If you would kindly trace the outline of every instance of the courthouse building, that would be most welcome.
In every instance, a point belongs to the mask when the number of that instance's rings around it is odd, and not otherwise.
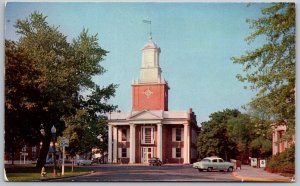
[[[162,76],[162,72],[159,59],[161,50],[152,40],[151,36],[150,39],[146,44],[142,50],[142,60],[139,79],[132,83],[132,112],[113,112],[108,114],[108,163],[148,163],[148,159],[152,157],[157,157],[165,163],[172,163],[189,164],[197,160],[197,133],[199,129],[197,125],[196,116],[191,108],[184,111],[169,111],[168,104],[168,100],[169,86]]]

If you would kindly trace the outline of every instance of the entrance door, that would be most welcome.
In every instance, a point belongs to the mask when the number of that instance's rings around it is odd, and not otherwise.
[[[153,157],[153,147],[142,147],[142,152],[141,150],[142,154],[142,158],[141,162],[145,164],[147,164],[149,159],[152,157]]]

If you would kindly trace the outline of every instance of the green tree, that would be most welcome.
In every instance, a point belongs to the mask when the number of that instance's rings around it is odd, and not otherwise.
[[[257,94],[250,104],[254,108],[264,111],[275,122],[279,124],[285,123],[288,127],[288,137],[294,135],[295,129],[295,75],[296,71],[295,66],[296,62],[295,55],[295,3],[272,3],[271,6],[262,9],[263,16],[255,20],[246,20],[250,25],[250,29],[255,30],[245,40],[250,44],[257,39],[264,39],[266,43],[252,51],[248,51],[243,55],[239,57],[232,57],[233,62],[244,66],[245,76],[237,75],[238,80],[243,82],[246,81],[250,83],[252,89],[258,90]]]
[[[34,78],[38,76],[38,72],[33,67],[33,63],[31,59],[29,59],[29,53],[26,49],[19,46],[14,42],[10,41],[5,41],[5,112],[5,152],[10,153],[12,160],[15,160],[14,159],[15,150],[22,148],[26,144],[32,145],[35,141],[39,139],[39,132],[34,130],[30,124],[31,122],[35,122],[36,119],[35,114],[36,112],[37,96],[39,92],[37,88],[37,84]],[[14,162],[12,161],[12,165]]]
[[[234,117],[230,118],[227,122],[227,129],[228,137],[233,141],[236,143],[238,152],[241,153],[246,154],[248,153],[248,149],[251,138],[250,133],[251,128],[252,128],[251,124],[251,120],[249,115],[243,114],[241,114],[236,117]]]
[[[18,138],[23,138],[28,144],[28,140],[23,135],[30,135],[32,139],[39,135],[41,123],[45,130],[45,136],[40,135],[42,140],[42,146],[38,160],[37,167],[42,167],[45,163],[51,139],[51,134],[50,130],[53,124],[57,129],[57,135],[61,135],[65,127],[65,119],[75,114],[80,109],[89,107],[88,102],[81,94],[82,91],[91,92],[95,91],[95,95],[103,99],[95,99],[94,103],[106,102],[113,90],[116,86],[112,84],[107,87],[109,88],[96,86],[91,77],[95,75],[100,75],[105,72],[100,63],[108,53],[99,46],[97,35],[89,35],[85,28],[78,38],[74,39],[72,43],[68,43],[65,35],[60,32],[57,27],[51,26],[46,21],[47,17],[40,13],[34,12],[26,19],[17,21],[15,26],[20,37],[16,45],[26,51],[27,57],[30,62],[30,67],[34,74],[23,73],[30,79],[30,84],[24,85],[28,90],[17,89],[20,87],[8,87],[7,96],[13,100],[16,95],[12,94],[14,88],[26,95],[26,97],[20,101],[16,101],[12,107],[18,107],[18,104],[27,103],[23,100],[29,100],[30,111],[23,112],[23,110],[12,110],[11,115],[18,114],[14,116],[19,118],[17,122],[6,115],[6,126],[13,126],[21,130],[26,127],[31,130],[31,133],[11,134],[14,136],[18,135]],[[114,106],[108,104],[104,104],[105,108],[102,109],[102,113],[115,108]],[[39,145],[40,139],[36,138],[34,142]],[[11,58],[7,58],[7,64],[12,63]],[[9,70],[10,66],[8,65],[5,70]],[[17,79],[11,79],[7,81],[14,81]],[[6,105],[6,111],[8,108],[9,104]],[[18,61],[23,61],[21,57]],[[6,103],[10,100],[6,99]]]
[[[252,115],[251,118],[251,127],[252,125],[250,132],[251,140],[249,146],[250,151],[251,150],[253,158],[254,157],[258,157],[265,156],[263,157],[270,156],[272,153],[272,134],[271,121],[269,120],[264,119],[256,115]]]
[[[269,156],[272,151],[272,131],[270,125],[270,121],[261,119],[254,115],[242,114],[228,120],[227,129],[228,134],[229,138],[237,144],[237,149],[239,153],[243,156],[249,155],[250,152],[253,157]]]
[[[225,160],[229,160],[231,158],[235,157],[235,156],[237,152],[236,143],[230,139],[230,138],[227,131],[227,126],[228,120],[241,114],[238,110],[234,109],[233,110],[229,109],[225,109],[225,110],[213,113],[209,116],[210,120],[202,123],[202,130],[200,134],[199,133],[198,144],[198,149],[200,157],[201,158],[208,156],[215,155],[222,156]]]
[[[72,156],[79,154],[83,154],[91,151],[93,147],[98,148],[102,152],[107,151],[108,136],[107,135],[107,118],[104,113],[115,110],[117,107],[106,103],[112,95],[114,97],[116,85],[111,85],[101,89],[97,86],[95,90],[89,95],[83,103],[81,109],[78,109],[76,114],[70,117],[66,118],[66,122],[67,126],[64,132],[64,136],[70,139],[70,144],[67,150]],[[99,140],[101,136],[102,141]]]

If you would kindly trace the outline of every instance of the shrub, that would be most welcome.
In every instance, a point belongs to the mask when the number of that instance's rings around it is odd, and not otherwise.
[[[275,155],[268,159],[267,161],[266,170],[273,173],[289,173],[294,174],[295,172],[295,145],[292,145],[291,147],[287,149],[283,152]]]

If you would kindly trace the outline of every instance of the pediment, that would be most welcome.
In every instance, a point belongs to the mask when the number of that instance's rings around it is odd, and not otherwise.
[[[153,112],[145,110],[143,111],[139,111],[141,112],[133,113],[129,118],[128,116],[128,120],[152,120],[163,119],[162,116],[162,112]]]

